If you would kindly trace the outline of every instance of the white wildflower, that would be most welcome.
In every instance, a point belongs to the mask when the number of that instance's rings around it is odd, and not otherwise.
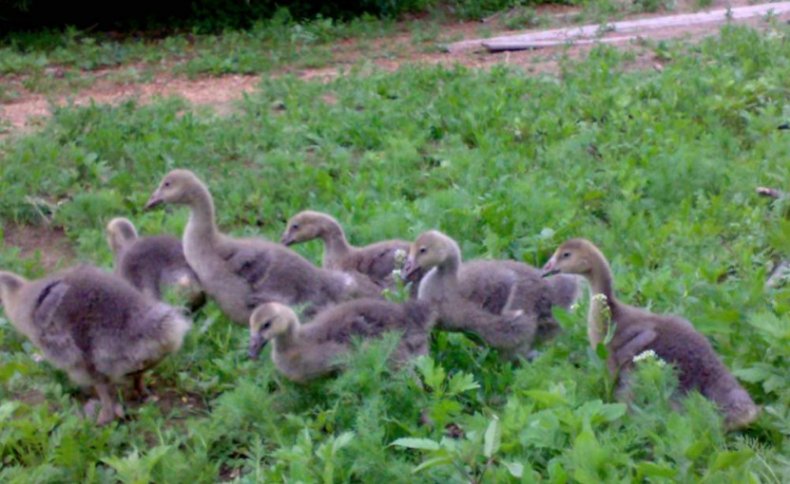
[[[640,353],[633,357],[633,362],[635,363],[648,360],[652,360],[656,362],[659,366],[663,366],[666,364],[664,360],[657,355],[653,349],[649,349]]]
[[[606,295],[602,293],[599,293],[592,296],[592,300],[597,302],[600,303],[606,303],[607,299]]]
[[[401,249],[397,249],[394,253],[394,259],[396,267],[402,268],[403,265],[406,259],[407,255],[406,251],[405,251]]]

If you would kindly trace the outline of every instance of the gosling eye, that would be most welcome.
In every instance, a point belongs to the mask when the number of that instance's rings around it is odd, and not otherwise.
[[[170,187],[171,183],[170,181],[166,181],[164,184],[164,187]]]
[[[263,330],[266,330],[270,328],[271,326],[271,321],[267,321],[262,327]]]
[[[428,249],[426,247],[422,247],[419,249],[419,253],[422,254],[426,253]]]
[[[560,256],[563,258],[569,258],[571,255],[571,253],[567,251],[565,252]]]
[[[299,224],[293,224],[291,227],[292,230],[298,230],[299,228]]]

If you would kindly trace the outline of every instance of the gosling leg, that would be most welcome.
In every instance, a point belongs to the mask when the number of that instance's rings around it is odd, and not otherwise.
[[[97,420],[97,424],[102,426],[112,421],[116,418],[123,418],[124,414],[122,407],[116,402],[112,385],[108,383],[100,383],[95,386],[101,405],[101,409]]]
[[[136,398],[142,401],[147,397],[150,393],[145,384],[144,377],[144,373],[142,371],[135,374],[133,378],[133,382],[134,390]]]

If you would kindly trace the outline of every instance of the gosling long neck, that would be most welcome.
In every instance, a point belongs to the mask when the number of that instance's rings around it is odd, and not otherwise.
[[[349,254],[353,249],[348,242],[346,238],[343,230],[339,223],[329,217],[325,217],[321,222],[320,237],[324,243],[324,260],[336,260]]]
[[[607,324],[612,319],[612,310],[616,302],[613,292],[613,277],[608,263],[603,255],[598,250],[590,251],[591,270],[584,275],[590,284],[590,303],[588,317],[588,338],[591,346],[595,348],[604,338],[608,329]]]
[[[299,331],[300,323],[296,320],[290,320],[290,321],[285,331],[274,338],[273,343],[274,350],[278,352],[286,352],[293,348],[298,346],[299,342],[298,329]]]
[[[137,233],[128,231],[128,227],[118,227],[110,233],[108,237],[111,249],[115,257],[117,257],[129,247],[137,238]]]
[[[188,203],[191,211],[187,225],[185,229],[185,239],[189,239],[197,242],[213,242],[216,238],[218,232],[216,226],[214,200],[206,187],[198,182],[192,189],[190,194]]]
[[[449,299],[458,295],[458,274],[461,262],[460,250],[454,244],[449,246],[447,254],[443,260],[431,270],[425,267],[429,271],[425,278],[421,281],[418,290],[418,298],[430,300],[437,302]]]
[[[10,272],[0,271],[0,302],[4,308],[9,320],[15,319],[12,315],[17,307],[17,297],[19,292],[27,280],[22,277]]]

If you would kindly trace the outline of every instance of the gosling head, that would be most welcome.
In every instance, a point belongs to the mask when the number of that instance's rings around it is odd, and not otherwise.
[[[250,339],[248,351],[248,356],[252,359],[257,359],[264,346],[271,340],[285,333],[298,324],[298,319],[295,313],[287,306],[277,303],[271,302],[257,307],[252,313],[250,317]]]
[[[118,254],[121,250],[138,237],[137,231],[131,221],[125,218],[118,217],[113,219],[106,225],[106,236],[109,244],[114,254]]]
[[[590,241],[583,239],[570,239],[559,246],[550,259],[544,266],[542,272],[543,277],[547,277],[558,273],[577,274],[585,276],[589,276],[593,269],[594,261],[601,257],[600,252]]]
[[[325,224],[329,216],[325,214],[313,211],[306,210],[294,215],[288,222],[286,229],[281,238],[281,243],[287,246],[316,239],[321,236]]]
[[[453,257],[460,258],[460,249],[455,241],[441,232],[435,230],[431,230],[420,235],[415,242],[411,245],[407,259],[403,269],[404,277],[408,280],[412,278],[420,269],[426,272],[432,268],[440,265]]]
[[[10,272],[0,271],[0,305],[5,307],[6,311],[10,310],[15,300],[15,296],[22,287],[27,281],[22,277]]]
[[[202,184],[196,175],[191,171],[183,169],[177,169],[171,171],[163,178],[158,187],[149,199],[145,206],[145,209],[150,209],[163,204],[189,204],[192,199],[192,195]]]

